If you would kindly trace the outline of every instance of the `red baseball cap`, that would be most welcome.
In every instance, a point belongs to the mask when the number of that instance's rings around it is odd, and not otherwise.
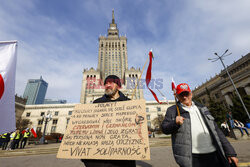
[[[191,90],[189,86],[187,85],[189,84],[183,83],[182,83],[178,85],[176,89],[176,93],[179,94],[183,92],[191,92]]]

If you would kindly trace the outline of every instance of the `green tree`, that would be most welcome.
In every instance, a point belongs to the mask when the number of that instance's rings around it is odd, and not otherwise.
[[[234,96],[232,99],[233,105],[231,108],[232,114],[234,119],[238,120],[244,123],[249,122],[249,120],[247,114],[242,105],[238,96]],[[242,99],[249,113],[250,107],[250,95],[244,95],[246,96],[242,96]]]
[[[208,107],[210,112],[215,119],[215,121],[220,128],[221,123],[225,121],[226,120],[227,108],[221,103],[215,102],[214,100],[210,100],[209,103],[209,107]]]
[[[210,91],[206,88],[207,95],[209,96],[209,105],[208,107],[210,112],[215,119],[215,121],[220,128],[221,123],[225,121],[226,119],[226,115],[228,111],[227,109],[222,103],[216,102],[215,101],[211,96]]]

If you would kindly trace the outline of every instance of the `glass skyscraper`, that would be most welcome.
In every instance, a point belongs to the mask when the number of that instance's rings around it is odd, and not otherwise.
[[[48,85],[48,83],[43,80],[41,75],[40,79],[29,79],[24,92],[23,97],[26,98],[27,98],[27,105],[36,104],[43,104],[44,102],[45,97]]]

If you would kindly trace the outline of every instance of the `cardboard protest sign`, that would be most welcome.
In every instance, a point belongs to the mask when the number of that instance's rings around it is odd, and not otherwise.
[[[150,160],[150,154],[145,107],[145,100],[131,100],[129,101],[102,103],[90,104],[80,104],[76,105],[71,117],[69,124],[59,149],[57,156],[57,158],[76,159],[93,159],[140,160]]]

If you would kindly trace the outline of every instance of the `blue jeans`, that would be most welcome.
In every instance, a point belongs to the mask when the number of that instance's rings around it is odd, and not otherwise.
[[[237,127],[241,132],[243,136],[244,134],[242,129],[244,129],[247,135],[249,135],[247,128],[243,127]]]
[[[231,128],[232,128],[236,127],[234,125],[234,120],[229,120]]]

